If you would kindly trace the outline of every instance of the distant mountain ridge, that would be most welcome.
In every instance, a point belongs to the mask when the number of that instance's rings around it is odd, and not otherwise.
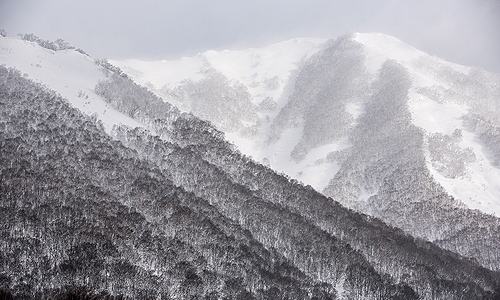
[[[12,290],[18,297],[37,298],[51,296],[73,285],[84,285],[94,290],[137,299],[147,298],[328,299],[495,299],[500,289],[499,273],[484,268],[473,259],[465,258],[407,234],[376,219],[351,210],[288,177],[283,176],[243,155],[224,139],[224,134],[208,123],[165,102],[104,61],[96,60],[75,51],[48,51],[29,42],[0,38],[0,58],[2,63],[19,71],[0,66],[1,190],[0,288]],[[404,97],[408,83],[404,67],[389,60],[382,67],[378,85],[372,86],[374,99],[387,90],[396,91],[384,100],[387,105],[378,107],[390,114],[393,103],[404,112]],[[485,231],[482,248],[474,248],[462,238],[479,234],[477,226],[466,226],[462,232],[440,242],[444,245],[454,239],[468,250],[491,248],[490,256],[472,254],[483,265],[494,264],[497,244],[491,243],[497,218],[468,210],[458,210]],[[235,95],[247,95],[243,86],[210,69],[205,83],[188,82],[216,99],[221,90],[229,101]],[[338,54],[332,47],[341,46],[354,51],[358,46],[341,39],[322,50],[335,60]],[[315,58],[303,64],[312,72],[297,75],[296,82],[308,82],[308,74],[315,75]],[[238,132],[248,134],[249,120],[241,121],[239,117],[232,121]],[[330,159],[365,157],[365,152],[339,152]],[[389,126],[410,140],[422,132]],[[352,185],[365,184],[354,171]],[[324,78],[335,78],[335,73],[325,67]],[[413,128],[404,117],[392,121]],[[433,182],[437,200],[443,191]],[[368,165],[359,160],[348,161],[353,164],[359,161],[361,170]],[[273,111],[271,100],[261,106]],[[297,117],[293,105],[287,115]],[[223,81],[214,92],[210,85]],[[452,206],[454,199],[444,197]],[[298,106],[301,97],[294,95]],[[314,80],[319,86],[330,86]],[[282,127],[274,129],[279,136]],[[304,150],[311,145],[303,142]],[[32,81],[41,81],[45,87]]]

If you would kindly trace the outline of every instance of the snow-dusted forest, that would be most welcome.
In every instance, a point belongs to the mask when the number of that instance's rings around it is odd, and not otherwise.
[[[212,64],[200,78],[193,77],[169,87],[134,83],[134,76],[104,60],[95,60],[59,40],[65,46],[53,49],[28,34],[19,39],[0,37],[0,110],[0,297],[26,299],[51,299],[65,296],[104,298],[147,299],[496,299],[500,292],[499,224],[493,186],[484,186],[484,194],[492,197],[462,199],[465,192],[450,188],[451,184],[495,182],[499,147],[497,95],[500,86],[497,75],[473,69],[465,75],[458,66],[430,63],[421,57],[411,63],[370,52],[364,42],[374,36],[344,36],[334,41],[308,43],[296,56],[298,69],[288,66],[288,73],[266,75],[253,89]],[[312,157],[331,175],[319,190],[314,179],[310,186],[296,173],[286,173],[275,164],[278,145],[287,145],[285,160],[294,168]],[[419,111],[435,103],[458,114],[433,115],[449,119],[430,124]],[[431,84],[415,85],[417,81],[432,78]],[[306,175],[317,168],[296,169]],[[286,83],[283,74],[294,78]],[[265,151],[256,153],[259,144]]]

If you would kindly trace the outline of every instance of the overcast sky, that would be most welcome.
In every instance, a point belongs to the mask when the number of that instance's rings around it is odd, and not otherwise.
[[[94,57],[119,59],[128,58],[153,59],[173,59],[210,49],[221,50],[229,48],[256,47],[291,38],[313,36],[334,38],[341,34],[352,32],[380,32],[392,35],[422,50],[452,62],[483,67],[490,71],[500,72],[500,0],[286,0],[146,0],[136,1],[114,0],[0,0],[0,29],[6,29],[8,37],[22,33],[33,33],[41,38],[51,40],[62,38],[77,48],[81,48]]]

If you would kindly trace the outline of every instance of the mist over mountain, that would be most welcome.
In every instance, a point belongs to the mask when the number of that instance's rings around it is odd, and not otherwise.
[[[382,59],[385,52],[369,52],[358,39],[375,37],[361,34],[332,40],[297,39],[258,49],[239,52],[209,52],[176,62],[157,62],[158,73],[147,75],[140,62],[120,70],[105,60],[97,60],[73,49],[47,49],[31,41],[0,37],[0,130],[1,168],[0,289],[20,299],[57,297],[85,287],[100,298],[161,299],[495,299],[500,292],[498,225],[493,189],[485,186],[492,198],[460,199],[449,190],[452,180],[495,180],[497,147],[496,91],[497,75],[461,67],[424,57],[415,65],[448,85],[416,86],[411,66],[398,59]],[[436,115],[449,117],[444,125],[451,133],[422,127],[429,110],[416,114],[435,102],[455,113]],[[165,77],[172,81],[162,82],[161,72],[174,67]],[[424,102],[413,106],[416,90]],[[480,101],[465,96],[478,94],[486,101]],[[251,62],[244,69],[235,62]],[[476,166],[491,168],[478,173]],[[147,76],[158,80],[148,84]],[[382,36],[390,44],[395,39]]]

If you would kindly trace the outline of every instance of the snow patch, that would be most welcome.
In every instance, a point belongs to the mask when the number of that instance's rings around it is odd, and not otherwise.
[[[372,74],[376,74],[384,62],[388,59],[392,59],[402,63],[407,63],[415,60],[426,53],[406,44],[394,37],[379,33],[355,33],[352,39],[364,45],[365,45],[366,55],[367,55],[366,64],[367,70]]]
[[[361,103],[357,102],[349,102],[348,104],[347,102],[345,109],[353,118],[355,120],[362,114],[364,113],[364,109]]]
[[[341,166],[338,162],[328,160],[327,156],[329,153],[343,150],[352,146],[348,141],[347,138],[343,138],[333,143],[317,147],[308,152],[305,158],[297,164],[295,165],[294,169],[297,175],[293,176],[304,183],[310,185],[318,191],[322,191],[339,170]],[[301,170],[298,173],[297,170]]]
[[[467,74],[472,68],[448,62],[436,57],[430,55],[409,45],[394,37],[380,33],[354,33],[353,40],[357,41],[365,46],[365,52],[367,56],[366,63],[367,70],[372,74],[377,74],[378,70],[387,59],[395,60],[409,69],[413,74],[414,84],[418,86],[427,84],[423,83],[429,78],[427,74],[423,69],[430,69],[438,67],[450,67],[456,71]],[[435,78],[428,82],[435,82]]]
[[[178,60],[170,61],[165,60],[157,61],[146,61],[134,59],[124,60],[109,60],[110,63],[117,66],[134,80],[138,84],[146,86],[150,83],[157,91],[166,85],[169,88],[175,88],[185,80],[199,81],[205,77],[204,70],[209,66],[203,55],[199,54],[192,57],[184,57]]]
[[[426,154],[427,158],[427,166],[432,176],[446,191],[450,195],[459,200],[468,207],[472,209],[478,209],[485,213],[500,216],[500,169],[493,164],[494,159],[487,148],[481,143],[475,134],[467,131],[463,124],[462,117],[469,113],[466,106],[451,102],[438,103],[426,97],[416,93],[410,93],[410,99],[409,104],[413,122],[417,126],[423,129],[428,133],[441,133],[446,135],[450,135],[457,129],[461,130],[462,134],[462,138],[458,145],[462,150],[469,148],[472,149],[476,157],[476,162],[467,162],[467,168],[466,175],[456,178],[447,178],[434,169],[431,162],[429,153]]]
[[[427,97],[417,93],[412,89],[409,94],[409,101],[408,103],[412,117],[412,123],[430,133],[440,132],[441,133],[451,135],[455,129],[463,129],[462,120],[461,118],[469,112],[466,106],[457,104],[452,102],[447,102],[439,103],[430,99]]]

